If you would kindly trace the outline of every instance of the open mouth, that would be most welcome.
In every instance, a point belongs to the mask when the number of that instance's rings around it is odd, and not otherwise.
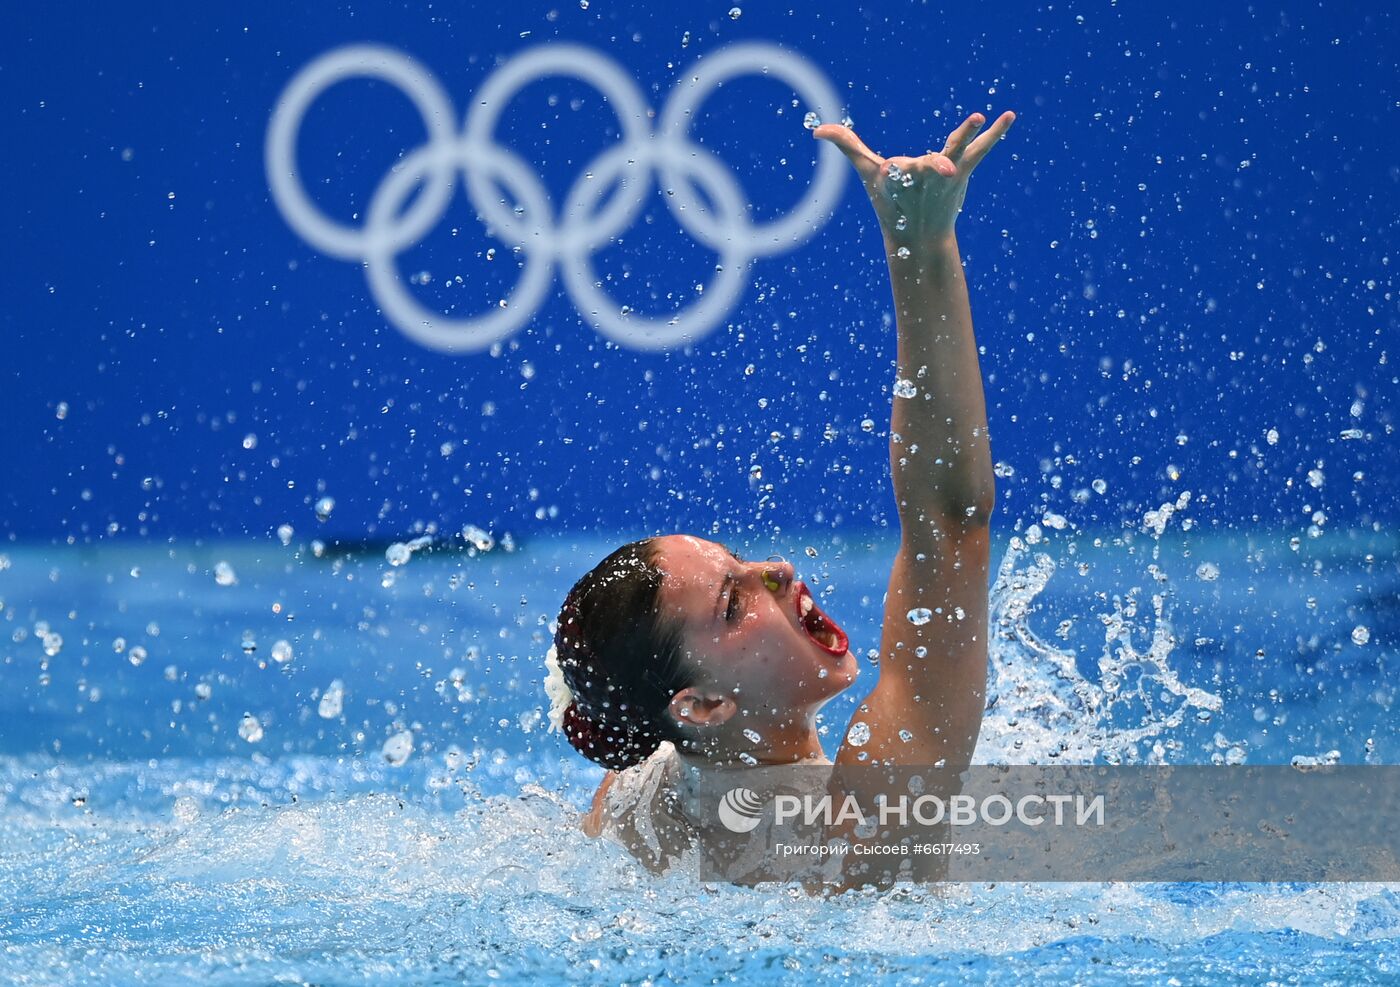
[[[799,583],[796,598],[796,610],[800,623],[810,638],[823,650],[835,656],[845,655],[849,649],[849,641],[845,632],[818,607],[804,583]]]

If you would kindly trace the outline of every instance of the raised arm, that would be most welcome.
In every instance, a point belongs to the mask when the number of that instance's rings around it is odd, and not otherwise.
[[[857,745],[848,738],[837,755],[838,764],[875,760],[961,768],[970,762],[981,721],[986,687],[989,521],[994,505],[994,483],[982,384],[966,283],[953,227],[972,171],[1010,127],[1015,115],[1007,112],[982,133],[985,117],[975,113],[952,133],[941,153],[885,159],[874,153],[849,129],[833,125],[818,127],[814,136],[834,142],[855,165],[879,217],[894,295],[898,341],[890,446],[892,476],[902,538],[888,585],[878,683],[851,719],[868,727],[869,739]]]

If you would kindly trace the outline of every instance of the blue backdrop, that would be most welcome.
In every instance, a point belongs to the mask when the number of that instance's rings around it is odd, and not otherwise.
[[[1283,12],[1218,4],[887,5],[718,3],[690,6],[570,0],[556,4],[414,5],[57,7],[12,9],[0,39],[3,88],[4,369],[0,400],[0,528],[9,538],[86,540],[125,535],[265,536],[283,522],[315,528],[311,505],[325,494],[337,502],[325,533],[398,537],[416,522],[506,528],[528,537],[562,529],[715,530],[879,526],[891,519],[885,464],[893,339],[879,240],[860,188],[851,180],[834,218],[795,252],[756,260],[729,322],[685,350],[643,354],[610,344],[583,320],[556,280],[546,305],[495,352],[451,357],[418,346],[382,318],[358,263],[325,256],[291,229],[271,199],[262,157],[269,116],[286,83],[310,60],[348,42],[377,42],[409,53],[440,78],[459,114],[497,62],[538,42],[577,41],[617,59],[658,108],[693,61],[738,40],[774,41],[801,53],[831,78],[865,139],[886,154],[936,147],[963,112],[1015,108],[1021,120],[974,180],[960,227],[984,362],[1005,519],[1027,517],[1042,500],[1079,522],[1129,519],[1186,489],[1209,495],[1213,522],[1306,525],[1319,509],[1332,527],[1395,518],[1397,117],[1397,16],[1368,5],[1287,4]],[[360,80],[335,86],[308,114],[298,156],[309,188],[329,214],[357,222],[393,161],[423,142],[424,124],[392,86]],[[705,104],[692,133],[731,167],[759,219],[783,214],[806,190],[816,152],[785,84],[751,77],[725,86]],[[610,106],[583,82],[553,78],[526,86],[504,115],[497,137],[533,165],[556,202],[618,133]],[[517,277],[517,262],[458,194],[441,222],[396,261],[423,304],[463,316],[490,308]],[[656,191],[645,215],[594,258],[620,304],[663,313],[714,275],[715,255],[683,233]],[[1072,496],[1102,478],[1104,495]]]

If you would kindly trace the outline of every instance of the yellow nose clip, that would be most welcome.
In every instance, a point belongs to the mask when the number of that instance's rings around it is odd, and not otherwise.
[[[766,588],[772,592],[776,592],[780,589],[780,585],[774,575],[771,571],[765,570],[763,574],[763,581]]]

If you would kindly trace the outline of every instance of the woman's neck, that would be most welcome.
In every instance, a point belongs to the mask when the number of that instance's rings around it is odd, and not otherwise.
[[[711,750],[679,751],[686,762],[694,766],[717,768],[736,768],[792,764],[827,760],[812,717],[796,722],[758,726],[748,724],[720,737]]]

